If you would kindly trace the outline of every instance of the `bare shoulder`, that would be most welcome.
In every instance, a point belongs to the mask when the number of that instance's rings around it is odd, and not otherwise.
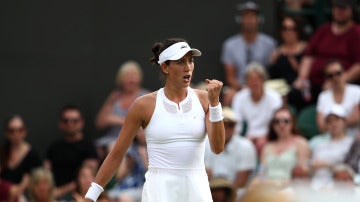
[[[306,148],[308,147],[308,143],[307,139],[303,137],[300,135],[294,135],[294,140],[296,145],[301,148]]]
[[[193,89],[194,91],[197,95],[203,107],[205,112],[208,110],[209,101],[208,100],[208,92],[204,90],[197,89]]]
[[[155,91],[138,97],[134,102],[131,107],[134,113],[144,115],[143,119],[145,119],[150,116],[151,116],[152,112],[154,111],[156,100],[157,91]]]

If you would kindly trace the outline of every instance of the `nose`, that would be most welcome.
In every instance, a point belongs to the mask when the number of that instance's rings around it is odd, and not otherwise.
[[[185,65],[184,66],[184,71],[190,71],[192,68],[192,62],[191,61],[187,61]]]

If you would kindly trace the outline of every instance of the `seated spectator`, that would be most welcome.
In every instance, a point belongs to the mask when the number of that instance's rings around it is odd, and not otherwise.
[[[285,79],[286,83],[291,87],[298,75],[298,71],[301,59],[302,59],[307,43],[303,39],[302,25],[300,19],[290,16],[285,16],[281,19],[280,34],[282,41],[279,47],[274,51],[273,51],[271,56],[270,61],[269,71],[270,79]],[[297,111],[301,110],[301,106],[297,106],[297,101],[293,99],[291,90],[289,95],[285,101],[292,106],[296,108]]]
[[[65,200],[70,197],[71,193],[75,188],[76,171],[83,165],[88,165],[96,169],[98,168],[99,162],[95,147],[92,141],[83,134],[84,122],[80,108],[75,105],[64,105],[60,112],[59,123],[59,127],[64,136],[50,144],[47,150],[44,164],[45,168],[50,169],[54,175],[56,190],[56,198]]]
[[[128,201],[139,202],[141,201],[142,191],[143,185],[145,181],[144,175],[146,170],[145,165],[147,165],[147,162],[143,162],[143,160],[139,151],[139,145],[133,143],[128,150],[126,156],[123,160],[118,169],[115,175],[115,179],[116,183],[109,191],[109,197],[114,200],[122,202],[123,201]]]
[[[324,136],[327,137],[313,145],[312,151],[311,166],[313,175],[312,176],[312,188],[317,189],[327,188],[333,186],[334,181],[333,176],[334,174],[333,169],[338,165],[343,163],[348,152],[353,142],[353,138],[346,133],[346,115],[345,111],[343,107],[339,105],[333,105],[330,111],[324,116],[329,135]]]
[[[325,81],[323,75],[325,65],[328,60],[334,58],[338,59],[343,66],[344,70],[343,75],[346,81],[350,83],[360,83],[360,26],[354,20],[355,14],[353,13],[354,1],[345,0],[332,0],[332,21],[328,23],[325,23],[318,28],[311,37],[307,46],[299,68],[298,78],[294,81],[294,87],[298,89],[298,93],[293,95],[294,100],[298,100],[300,105],[306,106],[307,105],[316,103],[320,92],[329,85]],[[311,93],[311,99],[305,100],[302,92],[307,91],[308,88]]]
[[[99,155],[100,160],[104,158],[108,152],[108,146],[117,139],[117,137],[121,129],[125,119],[128,110],[133,101],[138,97],[143,95],[147,93],[148,91],[141,87],[141,84],[143,75],[142,70],[140,66],[137,62],[133,61],[127,61],[121,65],[116,76],[116,87],[110,94],[99,111],[96,118],[96,125],[98,129],[107,131],[105,135],[97,140],[96,141],[97,150]],[[140,144],[145,145],[145,138],[141,128],[139,134],[136,139]]]
[[[350,148],[345,158],[343,168],[344,166],[344,172],[340,172],[342,173],[341,179],[347,179],[352,178],[349,180],[354,180],[354,181],[358,186],[360,183],[360,177],[359,179],[360,173],[360,136],[357,136]],[[336,179],[339,179],[339,176],[335,176]]]
[[[268,136],[268,141],[262,152],[261,159],[261,172],[259,177],[271,183],[283,185],[290,183],[293,178],[302,177],[308,177],[309,171],[307,164],[310,157],[310,152],[308,144],[305,138],[300,135],[296,128],[296,122],[289,108],[283,107],[275,112],[270,124],[270,128]]]
[[[269,74],[271,79],[282,78],[290,85],[294,82],[297,77],[297,73],[301,59],[303,56],[306,45],[306,42],[302,40],[302,31],[301,22],[296,17],[286,16],[281,19],[281,23],[280,32],[282,41],[279,47],[273,51],[270,60]]]
[[[247,187],[248,183],[250,180],[254,171],[255,171],[257,162],[257,156],[255,147],[251,141],[239,135],[234,133],[234,128],[237,122],[234,112],[228,107],[224,107],[223,111],[225,131],[225,148],[223,152],[216,155],[211,152],[209,143],[207,142],[205,157],[205,162],[206,168],[210,181],[215,178],[221,177],[229,181],[237,193],[237,198],[240,198]]]
[[[226,96],[232,98],[236,91],[242,89],[245,85],[245,73],[248,66],[251,62],[255,62],[259,63],[265,67],[269,66],[269,60],[271,53],[276,48],[276,41],[270,36],[259,31],[259,26],[261,22],[260,11],[259,7],[254,1],[248,1],[241,4],[237,5],[239,23],[240,27],[239,33],[235,34],[224,41],[221,56],[221,61],[223,65],[225,76],[226,84],[229,88],[226,92]]]
[[[324,116],[330,109],[332,105],[336,104],[341,105],[344,109],[346,118],[347,134],[354,136],[359,133],[359,129],[358,125],[360,118],[360,86],[352,84],[348,84],[346,81],[343,73],[344,71],[342,64],[337,60],[331,60],[325,65],[324,70],[326,80],[329,84],[329,89],[325,90],[320,93],[319,98],[317,104],[317,123],[318,127],[322,132],[326,132],[326,125],[325,121]]]
[[[234,188],[232,183],[226,179],[225,178],[217,177],[218,178],[213,178],[209,181],[213,202],[235,202],[236,200],[236,192]]]
[[[272,89],[264,88],[264,82],[268,79],[267,73],[264,67],[257,63],[251,63],[247,69],[245,74],[247,87],[236,93],[232,101],[231,109],[232,108],[238,120],[238,122],[235,129],[235,133],[238,134],[244,133],[247,138],[251,139],[254,143],[256,147],[259,156],[262,147],[266,141],[266,136],[268,132],[268,128],[269,124],[274,112],[282,106],[282,100],[281,95]],[[245,121],[247,128],[245,132],[243,130],[243,125]]]
[[[22,192],[26,189],[29,183],[29,177],[32,169],[41,165],[41,160],[36,150],[26,140],[27,133],[27,129],[23,119],[20,115],[14,115],[6,119],[4,124],[5,128],[5,139],[2,147],[0,152],[1,158],[1,172],[0,177],[4,180],[6,180],[18,185],[19,191]]]
[[[23,192],[19,186],[13,183],[6,180],[4,180],[0,178],[0,202],[20,202],[20,197],[24,198],[21,194]],[[1,172],[1,167],[0,169],[0,174]]]
[[[52,172],[46,168],[40,167],[33,170],[30,177],[30,181],[28,189],[30,200],[30,202],[55,202],[55,186]]]
[[[72,194],[73,200],[75,202],[84,202],[84,197],[88,189],[91,185],[91,183],[95,180],[96,170],[92,167],[85,165],[78,170],[75,182],[76,186],[75,190]],[[107,196],[107,192],[102,192],[97,200],[99,202],[110,202],[110,198]]]

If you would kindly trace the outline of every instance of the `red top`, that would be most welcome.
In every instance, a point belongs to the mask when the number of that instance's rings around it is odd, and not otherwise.
[[[2,179],[0,181],[0,202],[9,202],[10,200],[10,191],[12,184],[11,182],[6,181]]]
[[[324,74],[323,69],[326,62],[330,59],[336,59],[340,61],[346,70],[350,68],[353,64],[360,61],[360,25],[355,24],[346,32],[340,35],[336,35],[332,32],[331,27],[331,23],[325,23],[324,25],[320,26],[311,38],[305,51],[305,55],[310,56],[314,58],[310,71],[309,78],[312,84],[316,84],[321,85],[324,80]]]

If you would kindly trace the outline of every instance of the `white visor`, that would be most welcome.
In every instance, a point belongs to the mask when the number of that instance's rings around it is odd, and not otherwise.
[[[164,62],[168,60],[177,60],[181,58],[190,51],[192,52],[192,56],[201,56],[201,52],[197,49],[193,49],[185,42],[179,42],[170,46],[163,51],[161,53],[159,56],[158,64],[162,64]]]

